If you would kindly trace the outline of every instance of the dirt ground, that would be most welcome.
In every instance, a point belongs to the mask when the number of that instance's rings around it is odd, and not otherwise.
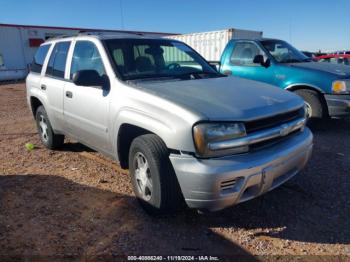
[[[314,154],[306,169],[299,175],[279,188],[257,199],[232,207],[220,212],[200,215],[196,211],[187,209],[175,216],[164,218],[153,218],[144,213],[133,196],[128,175],[120,172],[117,166],[99,154],[73,141],[67,142],[60,151],[50,151],[42,147],[39,141],[32,115],[26,104],[24,84],[0,85],[0,256],[23,255],[48,255],[79,256],[114,255],[229,255],[259,256],[274,255],[350,255],[350,120],[327,120],[311,127],[315,137]],[[24,146],[28,142],[34,143],[37,148],[29,153]]]

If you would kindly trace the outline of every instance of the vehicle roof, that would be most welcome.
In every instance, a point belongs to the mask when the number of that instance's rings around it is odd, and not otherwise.
[[[103,33],[105,32],[99,33],[91,33],[87,32],[89,33],[81,33],[77,35],[73,36],[64,36],[64,35],[52,38],[49,39],[44,42],[46,43],[59,42],[64,41],[68,41],[80,39],[97,39],[101,40],[116,39],[160,39],[164,40],[167,38],[162,38],[158,36],[145,35],[129,33]],[[178,41],[176,40],[170,39],[170,40],[174,41]]]
[[[318,59],[333,58],[339,57],[344,58],[350,58],[350,55],[348,54],[327,54],[329,55],[324,55],[316,57]]]

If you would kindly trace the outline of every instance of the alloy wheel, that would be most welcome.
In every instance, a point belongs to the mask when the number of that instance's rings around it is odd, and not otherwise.
[[[153,183],[151,175],[151,173],[148,161],[144,155],[140,152],[139,152],[135,155],[134,160],[134,165],[136,184],[138,190],[142,198],[146,201],[150,201],[152,197]]]

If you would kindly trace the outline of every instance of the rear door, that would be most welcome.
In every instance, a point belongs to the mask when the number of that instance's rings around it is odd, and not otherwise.
[[[103,47],[100,44],[100,50],[97,46],[97,44],[89,40],[80,40],[75,42],[74,48],[71,57],[69,76],[70,81],[66,83],[64,95],[64,117],[69,133],[81,141],[95,148],[105,151],[108,146],[108,128],[109,98],[110,100],[109,92],[98,87],[88,86],[79,86],[74,84],[72,80],[75,73],[81,70],[96,70],[101,76],[106,75],[105,67],[100,54]]]
[[[223,69],[223,73],[227,74],[231,74],[235,76],[268,83],[273,84],[270,82],[274,80],[274,71],[273,66],[265,67],[259,64],[253,63],[253,61],[256,55],[263,55],[266,61],[267,56],[263,50],[253,41],[237,41],[233,46],[230,51],[230,55],[227,55],[225,59]]]
[[[30,67],[30,72],[27,77],[26,80],[26,85],[28,89],[34,88],[33,89],[34,91],[35,89],[37,93],[41,93],[41,92],[37,90],[40,90],[40,85],[42,77],[44,64],[47,59],[47,55],[50,49],[51,45],[52,44],[44,44],[46,45],[41,45],[38,49],[33,59],[33,61]],[[46,93],[42,93],[43,96]]]
[[[67,57],[71,42],[69,41],[65,41],[63,42],[59,42],[54,45],[48,62],[46,68],[45,74],[41,81],[41,88],[46,94],[48,103],[47,104],[49,108],[45,109],[48,111],[51,123],[53,127],[56,131],[64,131],[63,106],[63,99],[64,87],[67,80],[65,78],[65,72]]]

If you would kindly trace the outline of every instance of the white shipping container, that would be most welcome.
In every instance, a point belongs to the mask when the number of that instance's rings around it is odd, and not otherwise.
[[[183,42],[190,46],[203,56],[207,60],[211,62],[215,62],[219,61],[222,53],[227,43],[232,39],[257,39],[262,38],[263,32],[259,31],[244,30],[231,28],[229,29],[215,31],[203,32],[187,34],[168,36],[165,37],[168,38],[178,40]]]

